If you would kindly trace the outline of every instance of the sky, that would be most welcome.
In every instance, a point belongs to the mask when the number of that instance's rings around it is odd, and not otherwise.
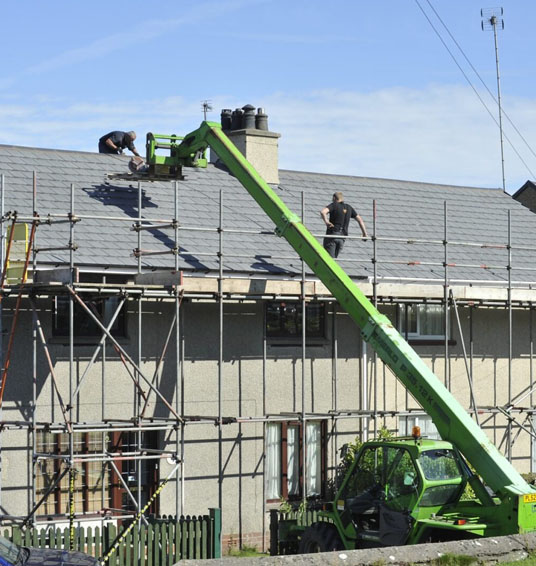
[[[2,7],[3,29],[0,42],[4,54],[0,77],[0,144],[96,152],[98,138],[111,130],[136,130],[141,154],[146,132],[183,135],[198,127],[203,118],[202,101],[209,100],[213,109],[207,118],[219,122],[221,109],[252,105],[266,109],[270,130],[280,133],[279,164],[284,169],[473,186],[502,188],[502,173],[494,31],[481,29],[481,9],[503,8],[504,28],[497,32],[502,109],[505,187],[512,194],[536,173],[536,67],[533,43],[533,23],[536,19],[536,3],[532,0],[503,0],[501,5],[472,0],[200,0],[194,3],[181,0],[140,1],[4,0]]]

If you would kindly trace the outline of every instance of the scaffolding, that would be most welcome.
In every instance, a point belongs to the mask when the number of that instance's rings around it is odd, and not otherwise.
[[[99,462],[115,472],[135,509],[129,517],[142,522],[142,484],[141,465],[137,466],[136,490],[131,490],[122,478],[115,462],[170,459],[176,483],[174,507],[177,517],[185,510],[185,433],[186,427],[210,423],[217,427],[218,445],[218,506],[222,508],[225,463],[223,453],[224,426],[237,426],[240,439],[242,428],[249,424],[290,421],[301,423],[302,427],[311,420],[328,422],[332,472],[337,468],[338,423],[350,418],[357,424],[363,439],[393,418],[424,414],[420,409],[412,407],[407,392],[403,403],[394,410],[387,410],[386,389],[386,369],[374,352],[370,358],[365,341],[361,345],[360,407],[340,408],[338,400],[338,364],[337,304],[329,295],[311,291],[308,284],[317,279],[309,275],[302,259],[298,294],[245,293],[225,288],[224,258],[240,256],[225,249],[225,235],[229,233],[275,237],[270,231],[225,228],[223,190],[219,191],[218,226],[185,226],[179,224],[179,182],[173,181],[174,213],[172,218],[151,218],[143,214],[142,183],[137,183],[138,203],[137,217],[78,214],[75,205],[76,186],[70,185],[70,210],[39,216],[38,211],[37,173],[33,174],[33,215],[25,216],[4,210],[6,183],[3,174],[0,180],[1,265],[6,265],[6,226],[25,221],[33,227],[30,245],[32,281],[13,285],[1,284],[0,307],[0,325],[5,315],[2,299],[16,296],[27,300],[32,313],[32,395],[30,419],[9,421],[3,419],[0,392],[1,448],[3,436],[11,430],[27,430],[31,438],[32,462],[31,510],[26,516],[0,515],[0,521],[33,524],[43,502],[68,473],[70,484],[68,513],[63,517],[73,530],[75,522],[85,520],[85,514],[75,512],[73,483],[77,469],[88,462]],[[423,302],[442,305],[444,312],[444,380],[448,389],[452,384],[450,369],[451,353],[449,341],[452,319],[456,322],[470,393],[470,412],[481,426],[487,427],[501,416],[507,423],[498,447],[512,460],[512,447],[522,433],[536,439],[532,422],[535,385],[534,372],[533,301],[524,297],[518,298],[513,291],[522,287],[529,291],[534,283],[529,276],[536,268],[514,265],[515,250],[536,252],[536,246],[513,246],[510,210],[504,243],[467,242],[450,239],[448,205],[444,203],[442,240],[381,237],[377,222],[378,204],[373,200],[371,279],[373,305],[405,305]],[[267,384],[268,340],[264,323],[262,355],[262,415],[225,415],[223,410],[224,330],[224,305],[229,302],[280,300],[301,301],[301,409],[290,413],[268,414],[266,402],[269,391]],[[87,220],[101,220],[122,224],[137,234],[137,247],[132,251],[137,263],[137,275],[143,275],[142,258],[166,254],[174,257],[168,285],[78,282],[76,276],[76,226]],[[218,303],[217,415],[185,415],[185,337],[181,310],[184,299]],[[473,317],[476,308],[505,308],[508,314],[507,402],[501,406],[480,406],[474,386]],[[103,376],[106,372],[107,350],[111,346],[133,384],[135,398],[133,414],[123,419],[103,419],[90,422],[78,420],[80,394],[92,367],[100,360]],[[305,396],[307,372],[306,304],[312,300],[323,301],[331,306],[331,374],[332,406],[328,412],[308,412]],[[68,374],[68,401],[63,399],[36,302],[39,298],[61,296],[69,298]],[[189,250],[188,255],[218,257],[217,286],[215,291],[189,291],[180,269],[180,235],[186,231],[217,234],[217,249],[210,252]],[[381,266],[402,264],[409,266],[430,266],[442,270],[442,296],[432,298],[383,296],[379,285],[390,279],[381,275]],[[143,371],[144,326],[143,304],[154,300],[170,302],[174,314],[165,333],[152,376]],[[484,300],[465,299],[453,295],[453,285],[460,283],[453,274],[460,267],[504,272],[506,298]],[[529,385],[520,392],[513,392],[513,309],[529,310]],[[75,434],[89,432],[105,435],[111,432],[127,432],[136,435],[136,447],[130,451],[77,454],[74,445]],[[75,305],[82,309],[102,333],[80,378],[75,380]],[[39,347],[44,351],[55,400],[60,407],[61,421],[40,421],[37,417],[38,401],[37,384]],[[395,243],[409,246],[420,244],[441,250],[442,260],[433,261],[382,259],[382,245]],[[39,252],[53,250],[67,251],[69,256],[67,275],[62,281],[39,282]],[[112,335],[113,324],[127,303],[134,306],[137,312],[136,354],[132,354]],[[489,265],[452,262],[448,256],[454,247],[503,250],[507,256],[504,264]],[[176,359],[174,403],[163,395],[157,385],[162,363],[173,347]],[[60,459],[60,468],[52,486],[38,498],[36,485],[36,466],[40,460]],[[62,455],[38,451],[37,431],[69,435],[68,452]],[[87,304],[83,297],[96,292],[102,296],[118,298],[117,306],[107,324]],[[41,249],[37,244],[40,230],[53,230],[56,225],[68,223],[68,243]],[[143,234],[153,230],[171,230],[173,244],[158,250],[144,249]],[[172,450],[148,449],[143,446],[142,434],[149,431],[160,431],[171,441]],[[151,399],[162,403],[169,412],[168,418],[146,414]],[[2,393],[8,374],[10,349],[0,351],[2,366]],[[470,334],[466,344],[459,315],[461,307],[468,310]],[[512,272],[527,272],[530,279],[522,286],[513,282]],[[306,451],[303,449],[302,484],[307,485]],[[106,396],[103,378],[101,414],[105,416]],[[263,492],[263,531],[266,532],[266,499]],[[306,200],[301,193],[301,217],[306,217]],[[15,332],[15,316],[9,338],[10,345]],[[4,466],[0,448],[0,473]],[[360,240],[364,238],[347,236],[347,240]],[[270,256],[274,260],[289,256]]]

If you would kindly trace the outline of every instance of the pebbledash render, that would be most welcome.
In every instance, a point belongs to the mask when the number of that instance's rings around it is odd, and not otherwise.
[[[3,378],[0,507],[4,526],[32,514],[36,524],[67,524],[70,474],[56,481],[67,468],[75,468],[74,498],[77,523],[96,524],[132,517],[176,466],[176,473],[147,511],[159,515],[203,514],[213,507],[222,508],[224,547],[247,544],[266,550],[269,510],[305,497],[316,504],[328,497],[344,443],[373,437],[381,427],[402,435],[416,423],[428,437],[437,434],[430,420],[361,339],[359,330],[285,241],[275,236],[269,219],[214,154],[207,169],[185,169],[186,180],[175,182],[137,182],[111,180],[108,174],[128,171],[128,157],[0,145],[2,255],[12,240],[1,303]],[[534,311],[536,276],[536,225],[533,213],[501,190],[279,170],[277,160],[279,133],[245,128],[229,136],[287,204],[320,240],[326,230],[319,212],[339,190],[365,221],[370,238],[363,240],[356,223],[338,261],[363,292],[375,302],[522,473],[536,468],[532,430],[534,387]],[[30,246],[28,282],[19,284],[27,242]]]

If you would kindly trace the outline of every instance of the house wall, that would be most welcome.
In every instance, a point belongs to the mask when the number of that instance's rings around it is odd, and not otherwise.
[[[304,376],[302,380],[302,353],[300,347],[267,345],[264,361],[264,303],[251,301],[224,304],[221,415],[246,419],[219,427],[212,423],[191,423],[184,427],[184,483],[174,478],[160,496],[160,513],[204,514],[209,507],[223,506],[223,529],[228,541],[261,545],[262,532],[267,530],[263,467],[264,423],[246,418],[285,413],[323,413],[364,408],[397,412],[419,407],[381,362],[375,369],[373,353],[367,348],[367,364],[363,366],[363,346],[358,329],[346,314],[328,309],[326,342],[307,349]],[[184,300],[180,312],[184,346],[182,373],[177,373],[176,341],[173,335],[156,384],[165,398],[185,416],[219,416],[219,305],[214,302],[192,302]],[[467,352],[472,351],[475,396],[479,406],[505,406],[509,402],[508,313],[505,309],[460,308],[460,318]],[[136,389],[113,347],[106,345],[106,363],[98,362],[90,371],[75,402],[74,419],[79,422],[97,422],[107,419],[127,419],[135,414]],[[5,515],[26,515],[31,503],[31,433],[25,428],[4,431],[1,436],[2,458],[0,507]],[[32,358],[32,314],[27,304],[18,326],[4,400],[3,419],[7,421],[30,421],[34,362]],[[151,380],[173,318],[174,302],[143,301],[141,370]],[[513,360],[511,368],[511,397],[534,382],[529,310],[513,310]],[[63,419],[43,349],[37,347],[36,420],[61,423]],[[452,338],[456,343],[448,347],[451,389],[464,408],[470,407],[470,391],[460,334],[453,316]],[[366,428],[364,420],[356,418],[328,420],[327,464],[333,474],[341,445],[352,440]],[[56,382],[66,404],[69,398],[69,346],[49,341]],[[445,379],[444,345],[415,346],[416,351],[441,380]],[[128,302],[128,339],[122,342],[132,359],[138,360],[138,301]],[[531,438],[524,433],[516,437],[512,450],[513,462],[520,472],[530,471]],[[484,428],[497,445],[502,443],[506,425],[503,414],[480,415]],[[95,347],[86,344],[74,347],[73,384],[80,380]],[[51,303],[48,299],[37,302],[39,318],[48,341],[51,333]],[[370,436],[383,424],[393,431],[399,429],[397,416],[383,416],[368,423]],[[148,415],[171,418],[171,411],[151,394]],[[171,432],[160,433],[161,445],[175,451],[177,437]],[[163,479],[172,468],[172,463],[162,458],[158,475]],[[4,304],[4,329],[11,322],[10,302]],[[394,321],[396,306],[386,306],[381,309]],[[529,408],[533,400],[528,396],[521,405]],[[335,328],[337,360],[333,362]],[[9,337],[4,334],[4,351]],[[526,412],[517,417],[524,421]]]

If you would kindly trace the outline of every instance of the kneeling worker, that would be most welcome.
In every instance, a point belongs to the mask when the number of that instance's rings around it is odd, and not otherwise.
[[[99,153],[117,154],[121,154],[126,147],[135,155],[140,156],[134,145],[134,141],[136,138],[136,133],[133,131],[126,132],[120,131],[113,131],[99,138]]]

